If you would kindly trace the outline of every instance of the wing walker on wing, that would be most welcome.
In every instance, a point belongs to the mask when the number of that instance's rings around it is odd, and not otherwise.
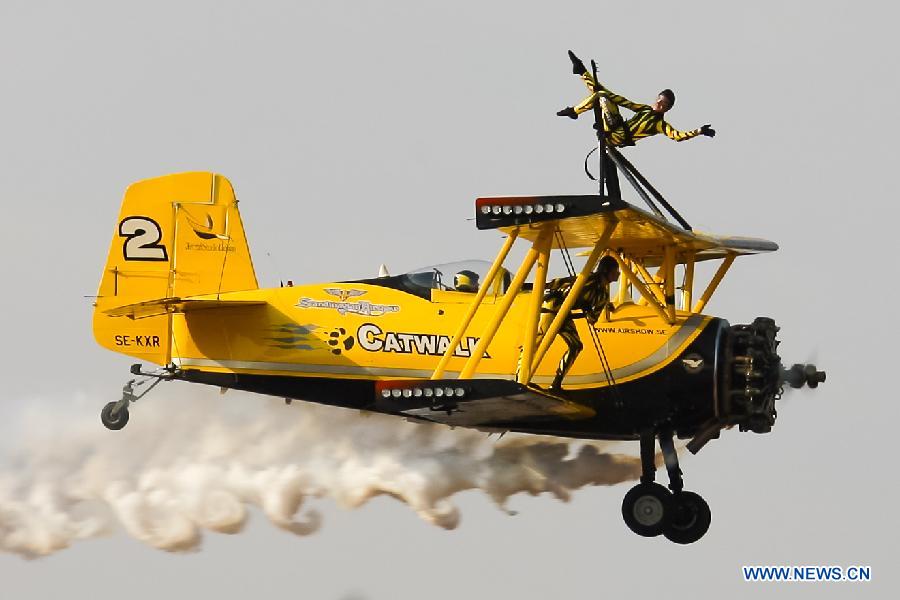
[[[640,482],[626,494],[621,511],[628,528],[642,536],[664,535],[676,543],[694,543],[710,527],[710,508],[698,494],[685,490],[674,441],[677,435],[694,454],[725,429],[770,432],[784,387],[816,387],[826,376],[813,365],[782,366],[774,320],[761,316],[748,325],[734,325],[703,312],[737,257],[775,251],[778,245],[763,239],[707,235],[693,229],[607,137],[598,83],[593,98],[599,162],[599,194],[477,198],[474,211],[478,230],[499,230],[506,237],[492,263],[474,261],[430,267],[394,276],[267,289],[258,287],[234,192],[227,178],[211,173],[185,173],[136,182],[126,192],[94,310],[94,335],[102,346],[160,366],[154,372],[135,366],[122,398],[105,406],[100,419],[110,430],[127,424],[129,406],[165,379],[204,384],[399,416],[411,420],[503,432],[509,431],[576,438],[639,441],[643,470]],[[649,211],[628,203],[608,185],[610,165],[622,174]],[[720,261],[706,286],[695,289],[695,266],[702,261]],[[514,272],[503,267],[517,241],[527,244],[526,255]],[[655,482],[657,439],[669,480],[668,488]],[[552,257],[560,257],[569,276],[548,281]],[[660,122],[638,112],[643,127]],[[577,267],[571,254],[586,258]]]

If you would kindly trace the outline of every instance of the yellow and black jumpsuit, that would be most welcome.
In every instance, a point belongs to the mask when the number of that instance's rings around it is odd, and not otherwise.
[[[608,143],[614,147],[631,146],[638,140],[661,133],[678,142],[687,140],[701,135],[701,128],[688,131],[677,130],[664,120],[662,113],[655,112],[649,105],[635,103],[624,97],[610,91],[594,79],[590,73],[586,72],[581,76],[591,94],[573,109],[577,115],[592,109],[595,98],[599,100],[603,114],[604,128]],[[635,113],[631,118],[625,121],[619,112],[620,106]]]
[[[599,319],[609,300],[608,286],[600,281],[600,277],[596,272],[588,276],[580,297],[573,306],[573,310],[581,310],[589,325],[593,326]],[[552,385],[553,389],[559,389],[563,379],[583,349],[583,345],[578,335],[572,312],[565,318],[558,334],[563,338],[568,348],[561,359]],[[566,277],[551,281],[544,296],[543,313],[540,331],[546,331],[550,321],[558,312],[574,282],[574,277]]]

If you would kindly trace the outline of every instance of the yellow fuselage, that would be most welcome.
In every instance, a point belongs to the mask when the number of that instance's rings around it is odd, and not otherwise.
[[[205,310],[172,316],[172,362],[183,369],[272,375],[319,376],[376,379],[430,377],[474,294],[433,289],[431,301],[408,293],[371,284],[347,283],[288,287],[221,294],[220,300],[264,301],[265,305]],[[662,321],[649,307],[627,302],[597,324],[599,339],[619,384],[644,376],[666,365],[699,334],[709,317],[679,313],[674,326]],[[523,342],[522,324],[531,293],[520,292],[477,369],[477,377],[514,379]],[[574,321],[586,346],[564,382],[567,389],[608,385],[584,318]],[[477,341],[476,337],[493,315],[497,297],[489,295],[479,308],[465,337],[449,362],[446,376],[458,376]],[[566,348],[562,338],[556,340],[532,380],[539,385],[551,382],[559,359]],[[97,337],[103,345],[124,353],[131,353],[117,341],[117,329],[113,326]]]

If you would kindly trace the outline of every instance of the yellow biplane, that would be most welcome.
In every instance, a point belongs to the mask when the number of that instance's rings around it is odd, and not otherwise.
[[[197,171],[136,182],[126,190],[95,305],[92,331],[101,346],[160,366],[152,372],[134,364],[131,373],[148,379],[130,381],[121,400],[105,405],[100,418],[109,429],[121,429],[129,419],[129,405],[162,380],[179,380],[320,403],[493,432],[509,431],[589,439],[640,440],[644,476],[625,498],[622,512],[630,529],[643,536],[664,535],[678,544],[699,540],[710,524],[709,508],[699,495],[684,491],[673,438],[691,439],[687,446],[694,453],[726,427],[765,433],[775,423],[775,403],[785,385],[815,387],[825,376],[809,364],[784,369],[776,352],[776,325],[768,318],[737,326],[702,312],[736,257],[775,250],[778,246],[765,240],[704,235],[666,219],[653,202],[649,212],[616,198],[599,195],[479,198],[474,205],[477,228],[501,231],[506,236],[494,261],[430,268],[396,276],[259,289],[233,188],[225,176]],[[573,308],[594,266],[607,254],[617,260],[621,275],[610,291],[612,301],[593,327],[576,318],[577,331],[585,346],[558,390],[549,387],[566,346],[557,334]],[[574,280],[556,315],[540,319],[551,257],[562,256]],[[695,264],[710,260],[722,261],[710,282],[695,296]],[[669,489],[654,482],[657,437],[670,475]],[[529,245],[524,260],[510,272],[503,266],[515,242]],[[569,251],[587,256],[576,270]],[[468,285],[453,285],[462,272]]]

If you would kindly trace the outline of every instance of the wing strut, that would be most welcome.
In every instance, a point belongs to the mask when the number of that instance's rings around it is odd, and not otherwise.
[[[484,298],[490,286],[482,284],[478,290],[464,317],[460,323],[448,347],[430,379],[442,379],[448,363],[454,353]],[[511,248],[518,236],[519,230],[514,228],[510,233],[485,278],[485,282],[494,280]]]
[[[547,236],[538,248],[538,260],[526,319],[523,342],[521,362],[517,381],[525,386],[529,383],[533,372],[531,367],[538,334],[538,325],[540,320],[549,263],[550,253],[552,245],[552,234]]]
[[[685,230],[692,231],[691,225],[687,222],[649,181],[638,171],[636,167],[621,154],[617,149],[610,147],[607,150],[610,157],[621,171],[625,174],[631,184],[648,204],[654,212],[659,213],[658,209],[649,199],[645,193],[648,192],[660,203],[679,224]]]
[[[723,261],[702,295],[692,310],[693,313],[699,313],[703,310],[734,261],[737,255],[731,251]]]
[[[616,386],[615,378],[604,349],[600,340],[598,332],[593,323],[588,323],[588,330],[608,383],[611,389],[616,394],[618,402],[618,389]],[[572,262],[567,248],[558,229],[557,232],[565,264],[570,277],[575,277],[574,266]],[[605,320],[609,321],[609,303],[608,301],[604,309],[605,316]],[[620,286],[619,294],[622,295],[623,290]],[[620,276],[621,281],[625,280]]]
[[[662,320],[670,324],[674,324],[674,316],[671,316],[665,304],[661,303],[657,297],[640,279],[630,267],[630,265],[617,253],[611,253],[611,256],[619,263],[620,271],[630,282],[638,292],[649,307],[653,309]],[[632,261],[632,264],[637,265],[637,261]]]
[[[588,277],[603,253],[608,249],[608,243],[619,222],[611,218],[606,224],[603,232],[595,244],[593,249],[581,271],[575,280],[563,303],[542,338],[532,363],[531,373],[535,373],[540,365],[545,355],[558,333],[577,300],[580,296]]]
[[[472,351],[460,375],[460,379],[467,379],[472,377],[480,361],[510,308],[512,304],[540,254],[540,249],[545,248],[552,238],[554,230],[551,226],[545,226],[533,243],[509,287],[505,293],[501,302],[483,334]]]

